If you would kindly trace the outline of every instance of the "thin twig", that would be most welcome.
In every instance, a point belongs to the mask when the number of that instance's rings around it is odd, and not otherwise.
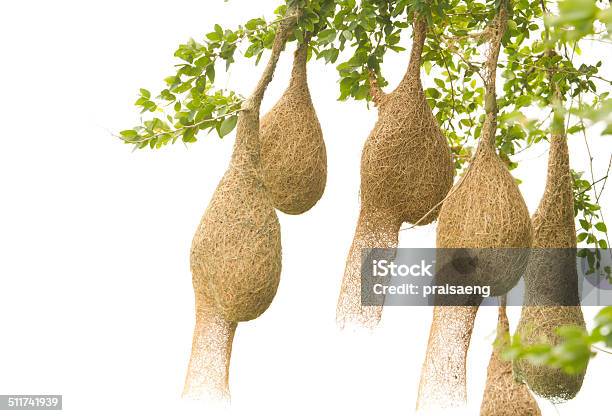
[[[602,181],[604,181],[604,187],[605,185],[605,181],[607,181],[608,175],[607,173],[605,176],[592,183],[590,183],[588,187],[576,195],[577,196],[579,196],[585,193],[598,183]]]
[[[586,128],[582,116],[579,116],[580,122],[582,129],[583,136],[589,159],[589,167],[591,178],[591,183],[595,184],[595,177],[593,163],[594,158],[591,152],[586,133]],[[602,189],[598,192],[596,186],[592,186],[593,194],[595,197],[595,203],[598,204],[607,180],[605,180]],[[609,235],[608,235],[607,230],[604,234],[608,248],[612,253],[612,248],[610,245]],[[612,162],[612,156],[611,156],[606,174],[606,178],[607,178]],[[600,215],[601,221],[605,223],[604,212],[600,210]],[[579,105],[582,106],[582,93],[578,95]],[[592,214],[589,218],[589,223],[592,227],[593,218]]]
[[[444,52],[441,49],[441,54],[443,62],[447,72],[450,84],[451,93],[452,107],[451,119],[455,116],[456,112],[455,101],[454,87],[452,75],[450,69],[446,60]],[[432,31],[438,42],[439,43],[441,43],[440,38],[438,34],[435,29]]]
[[[604,352],[602,353],[611,354],[612,356],[612,351],[606,349],[593,345],[591,345],[591,348],[599,352]]]
[[[203,124],[207,122],[214,121],[230,116],[234,115],[239,113],[242,109],[237,110],[233,111],[214,117],[206,119],[194,124],[186,126],[183,126],[174,130],[169,131],[165,132],[161,132],[148,137],[144,137],[139,140],[131,140],[127,138],[114,134],[112,135],[127,143],[133,144],[137,144],[142,143],[166,135],[175,135],[189,128],[198,127]]]

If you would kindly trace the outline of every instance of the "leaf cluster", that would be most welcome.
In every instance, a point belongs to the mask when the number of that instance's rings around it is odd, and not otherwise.
[[[527,360],[537,365],[543,365],[555,368],[559,368],[569,374],[576,374],[585,370],[591,357],[604,348],[612,348],[612,305],[601,309],[595,318],[594,327],[590,332],[581,327],[573,326],[563,326],[555,329],[562,341],[556,345],[552,345],[543,343],[539,344],[526,345],[521,342],[520,335],[516,334],[512,338],[511,346],[504,353],[504,358],[511,360]]]

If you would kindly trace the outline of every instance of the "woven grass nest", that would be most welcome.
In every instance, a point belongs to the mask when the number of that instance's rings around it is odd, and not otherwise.
[[[410,60],[406,74],[396,89],[388,95],[376,90],[376,80],[372,81],[375,89],[373,96],[379,115],[378,120],[364,145],[361,161],[361,210],[368,213],[378,213],[380,222],[386,218],[386,223],[398,227],[402,222],[427,224],[435,220],[439,209],[435,208],[446,195],[452,185],[454,170],[450,148],[426,100],[420,79],[421,56],[428,26],[424,18],[416,17],[414,23],[414,37]]]
[[[574,216],[573,181],[571,176],[567,138],[564,133],[552,134],[549,153],[547,181],[543,197],[533,218],[534,232],[534,245],[525,276],[525,299],[517,331],[523,345],[544,344],[557,345],[561,340],[555,330],[561,326],[575,326],[586,328],[578,296],[578,278],[575,259],[576,235]],[[539,365],[523,360],[517,360],[514,364],[514,370],[517,378],[526,382],[535,393],[554,402],[560,402],[574,398],[582,386],[586,370],[577,374],[568,374],[560,369]]]
[[[275,106],[262,118],[260,131],[261,149],[261,170],[263,180],[269,192],[274,206],[287,214],[300,214],[312,208],[321,197],[325,189],[327,176],[327,165],[326,150],[322,132],[311,98],[307,80],[307,59],[308,43],[302,43],[295,52],[292,74],[289,86]]]
[[[579,306],[530,306],[523,309],[517,331],[523,345],[543,344],[556,345],[562,340],[556,333],[557,327],[570,325],[585,328],[585,323],[582,312]],[[526,383],[537,394],[555,403],[559,403],[574,398],[580,390],[582,386],[586,370],[576,374],[569,374],[560,369],[542,365],[537,365],[525,360],[515,360],[514,365],[514,371],[517,379]]]
[[[509,347],[510,340],[509,324],[504,304],[499,309],[497,333],[487,371],[487,378],[480,411],[480,416],[540,416],[541,412],[534,398],[531,394],[526,385],[516,381],[513,375],[512,362],[502,357],[503,351]]]
[[[512,176],[493,148],[494,132],[485,131],[474,158],[463,178],[450,192],[441,209],[437,232],[437,247],[444,248],[466,249],[456,253],[471,252],[477,266],[473,273],[466,277],[465,285],[490,285],[492,296],[500,296],[516,285],[526,267],[528,256],[528,250],[505,250],[514,248],[525,249],[531,247],[532,229],[529,214],[523,198]]]
[[[221,317],[231,322],[249,321],[256,318],[268,308],[276,292],[279,283],[281,267],[281,252],[280,225],[269,194],[261,178],[259,163],[260,148],[259,137],[259,110],[266,84],[244,103],[238,122],[234,152],[228,169],[218,185],[193,239],[191,254],[191,266],[195,291],[204,299],[212,299]]]
[[[498,14],[487,29],[488,43],[487,56],[483,77],[486,89],[485,104],[486,113],[481,135],[476,152],[465,174],[451,189],[444,201],[438,217],[437,248],[454,249],[463,256],[470,249],[485,249],[530,248],[532,240],[532,229],[529,214],[522,196],[513,178],[495,151],[494,145],[497,128],[497,107],[495,91],[496,71],[502,40],[507,27],[508,5],[506,0],[500,4]],[[467,298],[463,306],[434,306],[433,319],[420,381],[417,405],[417,409],[448,408],[461,407],[467,402],[466,379],[466,359],[479,301]],[[493,296],[501,294],[515,285],[525,269],[527,257],[518,262],[516,256],[495,256],[505,250],[477,250],[473,255],[477,270],[465,277],[465,285],[484,284],[489,285]]]
[[[239,139],[237,139],[237,151],[234,155],[230,167],[220,182],[206,211],[194,238],[191,254],[192,271],[196,290],[202,293],[203,298],[209,294],[222,317],[231,322],[249,321],[261,315],[269,306],[275,294],[279,283],[281,267],[281,249],[280,228],[277,216],[266,189],[256,171],[247,160],[252,155],[241,153]],[[237,133],[256,134],[250,137],[257,138],[258,124],[252,114],[242,113]]]
[[[516,183],[506,166],[497,154],[495,148],[497,125],[497,107],[495,91],[495,74],[502,37],[506,29],[507,5],[502,6],[495,22],[489,26],[490,41],[484,77],[486,81],[486,114],[479,143],[474,156],[464,176],[453,187],[442,205],[439,217],[436,242],[439,248],[457,249],[461,256],[473,249],[474,264],[478,265],[465,284],[488,285],[491,289],[491,296],[501,296],[515,286],[525,269],[528,257],[528,250],[531,246],[533,230],[528,210]]]
[[[274,297],[279,283],[281,267],[281,238],[279,222],[270,195],[263,182],[260,171],[260,128],[259,115],[261,103],[266,89],[272,79],[278,60],[288,38],[290,27],[295,20],[295,5],[287,9],[288,18],[282,22],[275,36],[271,57],[253,93],[243,104],[238,119],[236,138],[233,154],[228,169],[218,185],[197,229],[192,243],[190,260],[196,303],[196,324],[194,332],[191,356],[183,393],[185,397],[199,398],[204,394],[229,398],[228,371],[233,339],[237,322],[252,320],[259,316],[268,308]]]
[[[438,211],[436,207],[445,196],[452,185],[454,170],[450,149],[426,100],[421,83],[420,75],[421,57],[427,30],[425,18],[416,16],[414,22],[414,38],[408,69],[403,79],[395,90],[387,95],[380,90],[375,80],[371,79],[372,97],[378,108],[378,119],[364,146],[361,161],[361,208],[353,242],[349,252],[337,307],[337,321],[341,327],[348,322],[367,327],[374,327],[381,318],[382,306],[361,306],[360,274],[362,250],[369,248],[397,248],[399,228],[403,222],[426,224],[435,220]]]

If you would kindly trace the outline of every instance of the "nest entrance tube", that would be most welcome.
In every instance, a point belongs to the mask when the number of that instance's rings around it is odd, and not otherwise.
[[[398,233],[400,225],[391,223],[368,215],[362,211],[359,218],[353,242],[348,255],[346,267],[337,308],[337,315],[338,323],[342,328],[346,323],[354,324],[368,328],[374,328],[381,318],[382,306],[365,306],[361,304],[361,278],[362,262],[364,251],[374,248],[380,248],[395,249],[398,244]]]
[[[467,396],[466,387],[466,359],[474,323],[478,309],[477,307],[457,306],[434,307],[433,319],[428,345],[418,392],[417,405],[417,410],[453,408],[465,405]]]
[[[199,353],[191,354],[182,397],[195,399],[211,395],[216,399],[229,399],[229,365],[233,340],[237,324],[233,322],[229,322],[218,316],[214,309],[201,304],[197,306],[196,319],[192,345],[192,350]]]
[[[485,84],[485,118],[477,150],[465,174],[454,186],[444,201],[438,218],[437,237],[437,247],[448,249],[498,249],[527,248],[531,247],[532,229],[528,211],[522,196],[513,178],[495,151],[494,145],[497,128],[496,79],[496,69],[503,37],[507,26],[509,0],[503,0],[499,5],[499,11],[487,29],[489,40],[483,77]],[[416,409],[436,409],[460,407],[467,403],[466,386],[466,359],[478,306],[471,303],[465,306],[435,306],[426,355],[422,369]],[[501,257],[497,260],[497,267],[504,273],[490,273],[486,276],[492,295],[500,295],[516,284],[525,269],[527,256],[522,256],[523,261],[516,263],[516,256],[509,256],[512,264],[507,264],[507,259]],[[492,259],[475,259],[477,264],[491,263]],[[473,284],[467,276],[463,285]],[[479,250],[489,254],[492,250]]]
[[[378,119],[364,146],[361,161],[361,183],[360,188],[361,204],[359,218],[353,242],[348,255],[337,306],[336,316],[338,325],[353,324],[370,328],[377,325],[382,315],[382,306],[363,306],[361,302],[361,262],[363,249],[397,248],[399,231],[403,222],[426,224],[434,221],[439,211],[435,208],[443,199],[452,185],[454,170],[450,149],[428,104],[420,80],[421,57],[427,31],[427,23],[424,17],[416,15],[413,24],[413,45],[406,74],[396,89],[388,95],[379,89],[375,78],[370,81],[371,95],[378,108]]]
[[[190,261],[196,302],[196,322],[189,365],[184,390],[184,397],[200,399],[205,395],[229,399],[228,371],[232,345],[237,322],[255,319],[267,309],[275,295],[280,278],[281,256],[280,225],[268,192],[261,179],[260,167],[259,118],[260,107],[266,88],[271,81],[280,55],[284,47],[296,15],[295,6],[287,9],[287,18],[282,21],[276,33],[271,56],[253,93],[243,104],[238,120],[234,150],[228,169],[218,185],[197,229],[192,242]]]

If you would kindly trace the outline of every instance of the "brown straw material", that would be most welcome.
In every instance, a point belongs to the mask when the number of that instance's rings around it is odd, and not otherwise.
[[[510,346],[509,324],[506,312],[505,299],[499,309],[497,333],[487,371],[487,376],[485,388],[481,405],[480,416],[541,416],[541,411],[526,385],[518,382],[514,379],[512,368],[512,362],[503,358],[501,353]]]
[[[191,251],[191,267],[196,303],[196,322],[191,359],[184,391],[185,396],[198,398],[205,392],[228,398],[227,374],[233,336],[237,322],[251,320],[262,314],[269,306],[277,290],[281,268],[281,239],[279,222],[270,197],[261,179],[259,164],[260,145],[259,140],[259,112],[264,93],[273,76],[280,54],[283,49],[295,18],[295,8],[288,8],[286,19],[280,24],[275,37],[271,57],[252,95],[244,102],[239,116],[234,150],[229,167],[217,188],[194,236]]]
[[[229,399],[230,392],[228,383],[229,371],[229,364],[233,339],[237,324],[226,321],[220,317],[213,307],[206,305],[203,301],[198,303],[196,314],[196,321],[192,345],[192,351],[183,392],[183,398],[200,398],[208,395],[215,399]]]
[[[556,329],[561,326],[575,326],[586,328],[578,296],[578,278],[575,259],[576,235],[574,216],[573,182],[570,169],[569,153],[565,131],[556,131],[551,136],[546,187],[538,208],[532,219],[534,227],[534,247],[525,276],[525,299],[517,331],[524,345],[543,344],[556,345],[562,340],[556,333]],[[570,375],[559,369],[536,364],[523,360],[515,361],[514,368],[517,377],[526,382],[535,393],[556,402],[572,399],[580,390],[586,371]],[[561,100],[560,93],[554,84],[557,105]]]
[[[307,80],[307,61],[308,43],[302,43],[295,52],[292,74],[289,86],[275,106],[262,118],[260,134],[261,148],[261,169],[264,182],[271,196],[273,204],[276,208],[288,214],[301,214],[312,208],[321,197],[325,188],[327,176],[327,165],[326,150],[320,125],[311,98]]]
[[[361,272],[363,251],[372,248],[382,248],[395,249],[398,244],[398,230],[401,224],[390,224],[387,219],[369,215],[362,210],[360,214],[354,239],[349,252],[337,307],[337,323],[342,329],[347,323],[367,328],[374,328],[380,320],[383,306],[361,306]]]
[[[458,306],[434,307],[433,316],[425,359],[423,365],[417,399],[417,410],[453,408],[465,406],[467,396],[466,383],[466,360],[475,318],[478,311],[478,307]]]
[[[495,89],[496,69],[502,41],[507,25],[508,0],[501,2],[498,14],[487,30],[489,41],[487,55],[485,79],[486,95],[486,115],[478,148],[465,175],[452,189],[443,204],[439,215],[437,231],[437,247],[442,248],[527,248],[531,246],[532,231],[528,210],[513,178],[495,151],[494,145],[497,126],[497,109]],[[417,409],[450,408],[466,404],[466,358],[478,306],[435,306],[428,346],[421,375],[417,403]],[[493,295],[502,294],[508,288],[514,286],[522,274],[526,261],[517,263],[515,255],[508,259],[501,257],[497,259],[474,259],[477,264],[493,263],[498,265],[500,273],[490,273],[487,277]],[[505,250],[481,250],[477,253],[497,253]],[[465,286],[475,283],[466,281]]]
[[[438,210],[431,211],[445,196],[452,185],[454,170],[450,149],[426,100],[421,83],[420,75],[421,57],[427,30],[426,18],[415,16],[413,27],[414,37],[410,60],[406,74],[396,89],[390,94],[382,93],[375,80],[371,80],[372,96],[379,112],[379,117],[363,148],[361,163],[361,209],[353,243],[348,256],[337,308],[337,321],[340,327],[348,323],[374,328],[381,318],[382,306],[361,306],[360,272],[362,248],[392,248],[397,246],[399,230],[403,222],[414,223],[424,217],[420,224],[426,224],[435,220]]]

